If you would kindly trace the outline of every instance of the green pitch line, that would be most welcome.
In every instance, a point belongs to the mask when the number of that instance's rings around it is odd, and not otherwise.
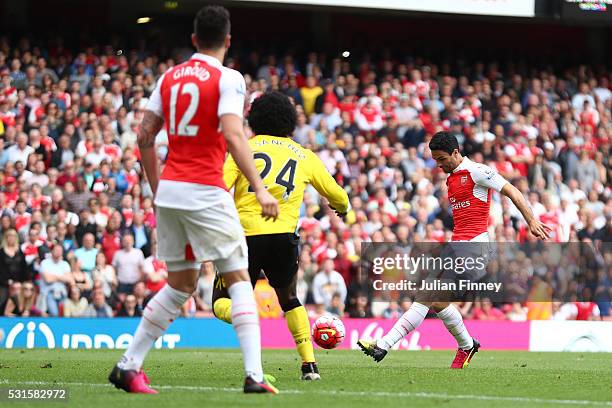
[[[304,382],[299,379],[299,360],[293,350],[264,350],[265,371],[277,377],[281,395],[246,396],[241,393],[242,365],[239,350],[192,349],[152,351],[145,368],[153,384],[161,393],[157,396],[131,395],[106,385],[106,375],[121,354],[120,350],[0,350],[0,388],[68,388],[69,403],[9,403],[2,401],[0,405],[10,407],[42,406],[109,407],[115,406],[138,407],[258,407],[307,407],[332,405],[338,407],[473,407],[612,407],[612,355],[600,353],[561,353],[485,352],[479,353],[468,370],[448,370],[453,353],[444,351],[394,352],[377,365],[358,351],[333,350],[317,352],[322,378],[321,382]]]

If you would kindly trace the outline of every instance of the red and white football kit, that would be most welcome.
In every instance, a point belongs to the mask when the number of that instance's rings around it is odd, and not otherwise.
[[[474,162],[464,156],[463,162],[447,177],[448,197],[451,204],[454,222],[453,241],[462,241],[489,242],[488,229],[489,214],[492,189],[499,192],[508,181],[488,166]]]
[[[158,208],[157,219],[160,239],[158,249],[159,258],[166,261],[169,271],[199,267],[201,261],[213,260],[220,273],[246,268],[248,255],[243,230],[240,223],[233,199],[227,190],[223,178],[223,168],[226,152],[226,143],[220,128],[221,115],[233,114],[242,118],[246,88],[242,75],[238,72],[223,66],[216,58],[196,52],[189,61],[169,69],[159,80],[146,108],[164,119],[169,143],[167,160],[160,179],[155,202]]]

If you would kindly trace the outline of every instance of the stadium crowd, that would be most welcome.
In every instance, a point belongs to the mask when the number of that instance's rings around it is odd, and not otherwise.
[[[229,57],[227,64],[245,74],[249,101],[268,90],[278,90],[293,98],[299,112],[294,139],[317,153],[336,180],[347,189],[353,209],[343,218],[336,216],[310,187],[305,195],[300,220],[301,248],[298,289],[301,302],[311,305],[312,316],[327,312],[343,316],[396,318],[411,305],[409,299],[387,299],[373,292],[370,277],[359,273],[359,256],[362,242],[395,242],[407,245],[415,241],[443,242],[450,240],[453,223],[443,172],[437,168],[426,143],[439,129],[453,132],[471,160],[488,164],[523,191],[538,218],[553,227],[552,242],[580,241],[598,248],[601,273],[591,280],[578,283],[592,291],[587,303],[558,298],[549,311],[530,316],[530,305],[518,302],[493,305],[487,298],[464,304],[460,310],[467,318],[524,320],[528,318],[609,319],[612,296],[612,250],[612,202],[610,152],[612,133],[611,73],[588,66],[539,69],[522,63],[477,62],[466,65],[440,63],[419,58],[396,59],[388,55],[328,59],[314,52],[305,56],[252,54]],[[0,316],[139,316],[148,298],[166,284],[166,265],[156,258],[156,223],[151,191],[143,175],[136,139],[144,109],[158,77],[179,60],[135,50],[119,54],[109,46],[92,46],[75,53],[59,44],[33,44],[26,37],[14,42],[0,37]],[[518,211],[508,200],[493,193],[489,234],[498,242],[521,242],[531,239]],[[206,264],[196,294],[184,307],[183,316],[209,316],[214,270]],[[266,281],[259,281],[257,293],[262,316],[280,316],[281,312]],[[167,153],[167,137],[162,130],[156,142],[162,164]],[[525,290],[529,289],[537,273],[525,277]]]

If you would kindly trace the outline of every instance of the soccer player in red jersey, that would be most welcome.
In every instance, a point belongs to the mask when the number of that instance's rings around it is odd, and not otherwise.
[[[129,392],[155,393],[142,369],[143,360],[156,339],[161,336],[179,314],[181,307],[195,290],[201,261],[213,261],[218,271],[223,274],[232,302],[232,322],[242,350],[246,375],[244,389],[245,393],[275,393],[279,392],[264,377],[261,362],[261,345],[258,313],[248,273],[248,254],[245,238],[232,197],[227,190],[223,178],[223,167],[227,149],[249,182],[265,219],[277,219],[279,203],[267,191],[255,167],[252,154],[243,131],[243,113],[245,94],[245,83],[241,74],[221,64],[230,45],[230,22],[228,10],[219,6],[205,6],[195,17],[192,42],[197,51],[187,62],[171,68],[160,78],[147,106],[138,140],[144,169],[156,199],[158,229],[158,257],[166,262],[169,271],[168,282],[148,303],[130,346],[109,376],[110,383]],[[164,125],[169,139],[169,151],[166,164],[161,176],[153,141]]]
[[[492,190],[497,191],[511,199],[523,216],[529,227],[530,232],[539,239],[545,240],[549,238],[551,228],[537,220],[520,191],[488,166],[474,162],[460,154],[457,138],[446,132],[437,132],[429,143],[433,158],[442,170],[450,175],[447,179],[448,195],[452,208],[454,224],[452,241],[457,242],[490,242],[487,230]],[[451,302],[421,302],[415,301],[385,336],[374,342],[359,339],[358,344],[365,354],[373,357],[378,362],[384,358],[389,350],[404,337],[419,326],[423,322],[431,306],[457,341],[458,349],[450,368],[466,368],[480,346],[479,342],[471,337],[457,308]]]

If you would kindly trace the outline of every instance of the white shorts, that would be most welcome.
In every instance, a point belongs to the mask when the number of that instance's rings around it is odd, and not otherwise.
[[[485,232],[467,241],[452,241],[446,245],[448,245],[448,253],[452,253],[455,258],[470,258],[474,259],[478,258],[484,262],[485,268],[474,268],[471,272],[471,277],[474,279],[479,279],[486,275],[487,272],[486,267],[491,260],[496,256],[495,245],[490,241],[488,232]]]
[[[192,211],[188,210],[163,207],[157,207],[158,255],[159,259],[166,261],[169,271],[174,271],[188,269],[199,269],[201,262],[212,260],[220,273],[248,269],[248,250],[243,230],[232,197],[225,191],[223,195],[215,194],[215,204],[202,209]],[[188,252],[187,244],[191,246],[193,255]]]

